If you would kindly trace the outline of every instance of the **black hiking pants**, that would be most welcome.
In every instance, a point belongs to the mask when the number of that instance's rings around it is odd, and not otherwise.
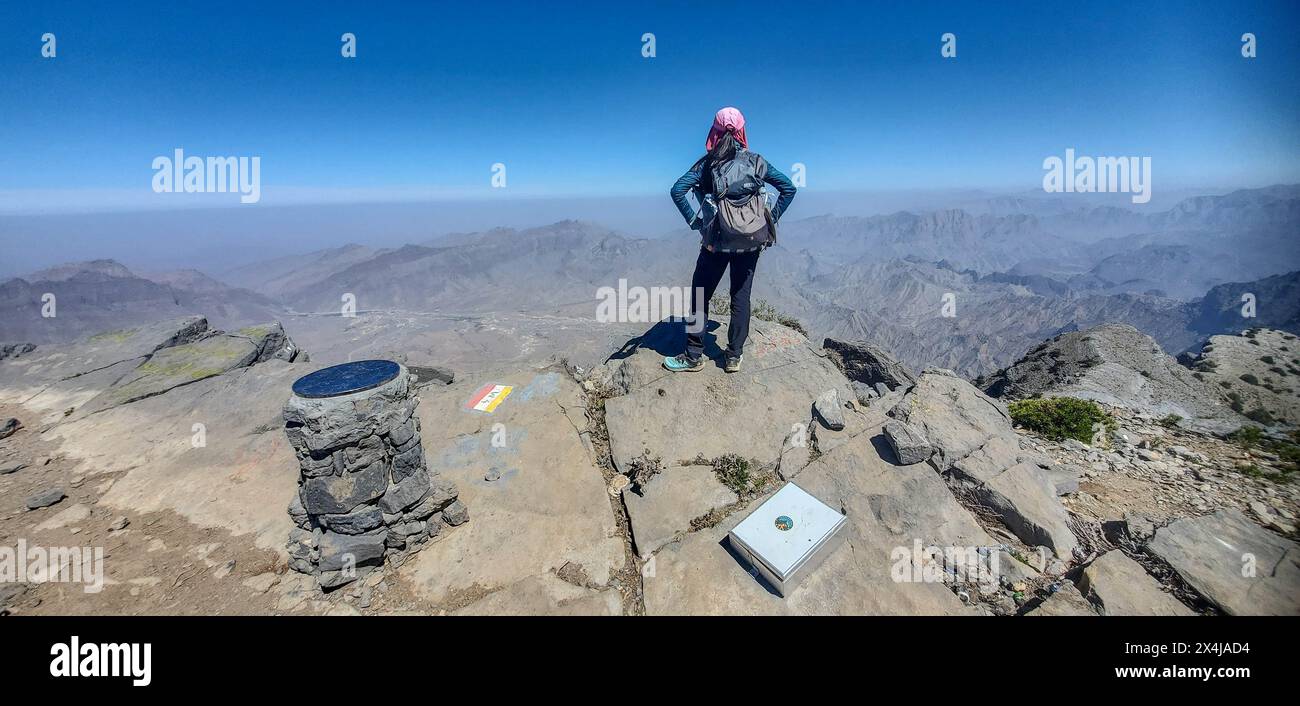
[[[728,328],[728,355],[738,357],[742,354],[749,331],[751,311],[751,291],[755,269],[761,250],[745,252],[717,252],[701,248],[692,279],[691,304],[691,318],[687,323],[687,355],[693,359],[699,359],[704,349],[703,335],[707,326],[708,304],[712,298],[725,270],[730,268],[730,324]],[[701,301],[704,311],[697,313],[696,308]],[[698,326],[691,324],[699,320]]]

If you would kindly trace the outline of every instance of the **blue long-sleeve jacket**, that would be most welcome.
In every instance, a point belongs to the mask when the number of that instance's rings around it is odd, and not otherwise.
[[[675,183],[670,191],[670,196],[691,229],[703,230],[712,220],[714,214],[712,207],[704,197],[703,174],[707,158],[701,158],[684,174]],[[763,180],[777,189],[779,196],[772,210],[773,222],[777,221],[794,199],[797,190],[789,178],[767,162],[766,174]],[[687,193],[693,193],[701,207],[697,212],[686,197]]]

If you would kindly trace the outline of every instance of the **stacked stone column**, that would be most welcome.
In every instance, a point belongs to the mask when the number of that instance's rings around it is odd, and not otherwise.
[[[326,398],[291,397],[284,409],[286,433],[295,450],[300,468],[299,490],[288,507],[295,526],[288,545],[291,569],[314,575],[322,589],[332,589],[358,579],[388,559],[399,561],[445,529],[468,521],[468,511],[458,499],[455,484],[428,470],[420,438],[420,423],[415,411],[420,399],[412,393],[409,372],[403,365],[395,378],[372,389]]]

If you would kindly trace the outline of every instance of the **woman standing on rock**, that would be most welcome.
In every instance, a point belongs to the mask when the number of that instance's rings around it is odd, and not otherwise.
[[[706,140],[706,153],[672,187],[670,195],[690,228],[702,232],[701,247],[693,275],[686,352],[664,359],[664,368],[677,373],[703,369],[703,337],[707,322],[709,303],[726,269],[730,269],[730,321],[724,371],[732,374],[740,370],[751,314],[750,294],[756,265],[761,251],[776,241],[775,223],[795,198],[796,190],[790,179],[766,162],[758,153],[749,151],[743,115],[734,106],[718,110]],[[780,193],[775,206],[768,207],[762,184],[771,184]],[[685,195],[693,192],[700,207],[695,209]]]

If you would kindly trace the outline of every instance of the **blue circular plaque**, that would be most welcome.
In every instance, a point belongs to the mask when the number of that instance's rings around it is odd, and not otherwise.
[[[292,390],[295,395],[305,398],[324,398],[340,396],[375,388],[394,379],[400,373],[400,367],[396,362],[385,360],[365,360],[336,365],[316,371],[300,378],[293,383]]]

